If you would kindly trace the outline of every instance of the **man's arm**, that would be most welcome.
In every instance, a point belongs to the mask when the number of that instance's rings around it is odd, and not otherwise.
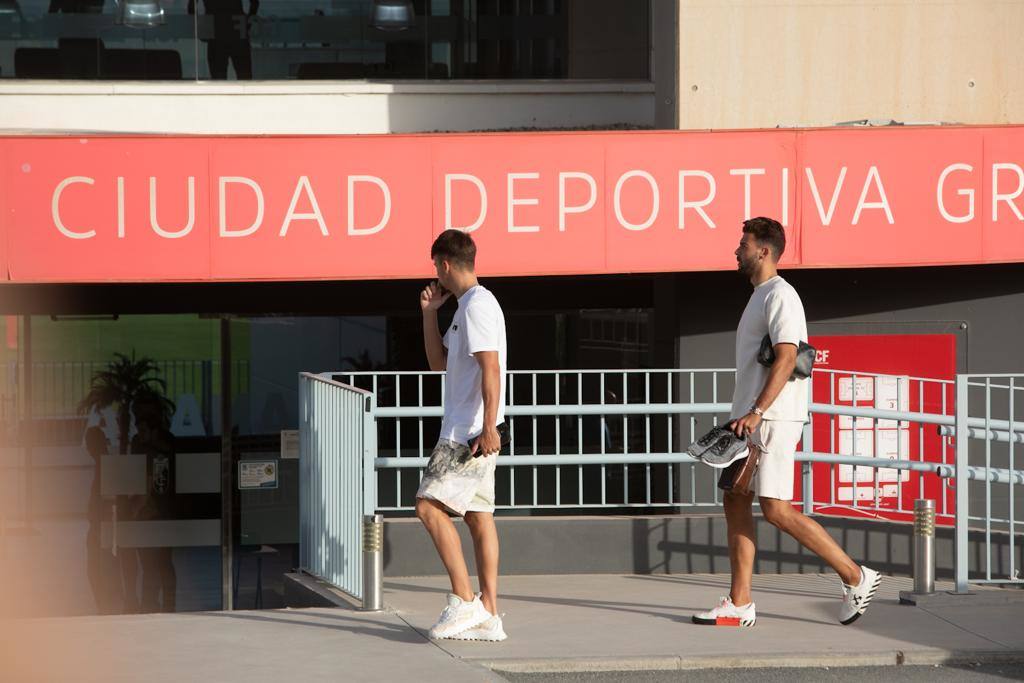
[[[437,283],[431,283],[421,292],[420,301],[423,318],[423,332],[425,349],[430,370],[435,371],[442,371],[446,370],[447,351],[443,344],[438,325],[437,312],[440,307],[449,297],[451,293],[443,293]]]
[[[481,369],[481,386],[484,408],[483,431],[480,437],[471,445],[471,454],[475,456],[482,455],[489,455],[500,451],[500,437],[496,428],[498,405],[501,398],[501,376],[498,351],[481,351],[473,354]]]
[[[754,412],[755,408],[763,413],[769,408],[781,392],[791,376],[796,364],[797,346],[789,343],[774,344],[775,360],[770,369],[768,377],[760,394],[748,413],[736,421],[733,425],[733,431],[741,437],[751,433],[758,427],[762,419],[761,415]]]

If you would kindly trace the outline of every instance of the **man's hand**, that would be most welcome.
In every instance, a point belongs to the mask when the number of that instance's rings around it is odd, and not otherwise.
[[[496,427],[490,427],[484,429],[480,436],[473,440],[470,446],[470,453],[472,457],[486,456],[498,453],[501,447],[500,437]]]
[[[762,420],[762,417],[752,412],[750,412],[732,423],[731,428],[738,437],[743,438],[749,437],[759,426]]]
[[[451,292],[445,291],[438,282],[434,281],[422,290],[420,297],[420,305],[423,312],[436,311],[446,302],[451,295]]]

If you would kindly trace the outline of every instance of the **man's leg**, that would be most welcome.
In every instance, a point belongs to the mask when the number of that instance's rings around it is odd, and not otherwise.
[[[730,596],[734,604],[742,606],[751,602],[751,584],[756,547],[754,535],[754,527],[751,508],[754,494],[740,494],[729,491],[724,495],[724,504],[727,526],[727,534],[730,557],[731,577],[731,589]]]
[[[861,572],[859,567],[840,547],[821,525],[794,507],[791,502],[772,498],[760,497],[760,504],[766,520],[773,525],[794,538],[806,548],[818,556],[837,572],[845,584],[855,586],[860,582]]]
[[[421,520],[432,539],[450,578],[453,593],[465,601],[472,601],[474,596],[463,554],[460,537],[444,506],[438,502],[427,498],[418,498],[416,506],[416,515]]]
[[[497,614],[497,590],[499,559],[499,541],[492,513],[482,512],[466,512],[465,520],[470,530],[473,541],[478,576],[484,607],[492,614]]]

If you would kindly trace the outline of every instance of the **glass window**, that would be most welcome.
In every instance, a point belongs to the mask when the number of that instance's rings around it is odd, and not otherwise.
[[[5,319],[5,334],[17,323],[16,333],[7,334],[0,383],[6,415],[2,465],[6,490],[3,497],[4,559],[24,569],[6,575],[26,579],[10,593],[25,599],[4,607],[20,614],[100,614],[220,609],[220,536],[220,355],[218,322],[189,315],[44,317]]]
[[[372,26],[373,0],[0,0],[0,77],[40,79],[160,80],[415,79],[648,78],[649,5],[625,0],[602,0],[599,8],[584,10],[584,0],[413,0],[414,21],[404,30],[382,30]]]

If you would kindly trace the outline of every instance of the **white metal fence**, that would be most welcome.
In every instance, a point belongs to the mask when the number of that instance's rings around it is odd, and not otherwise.
[[[805,427],[800,464],[800,499],[807,513],[846,514],[909,520],[915,498],[935,499],[939,519],[956,526],[957,587],[967,590],[967,525],[983,526],[988,558],[983,576],[971,580],[1011,583],[1020,581],[1014,548],[1021,503],[1013,488],[1024,483],[1024,471],[1016,469],[1014,444],[1024,442],[1023,400],[1024,376],[984,377],[961,375],[955,381],[840,371],[815,371],[810,422]],[[715,471],[697,464],[684,450],[697,436],[728,417],[735,371],[731,369],[567,370],[509,372],[506,402],[513,443],[498,459],[496,503],[502,509],[707,509],[721,504]],[[362,373],[338,372],[321,374],[348,389],[360,388],[376,397],[372,418],[377,440],[373,469],[364,470],[364,482],[377,498],[376,510],[386,512],[410,511],[443,414],[444,373],[414,372]],[[993,533],[1009,534],[1009,558],[1001,557],[992,541]],[[993,401],[993,392],[1006,391],[1006,402]],[[982,403],[968,400],[979,390],[984,392]]]
[[[374,513],[373,455],[375,450],[375,426],[373,420],[374,396],[368,392],[340,384],[329,379],[304,373],[300,377],[300,558],[301,567],[361,600],[363,595],[362,538],[362,516]]]

